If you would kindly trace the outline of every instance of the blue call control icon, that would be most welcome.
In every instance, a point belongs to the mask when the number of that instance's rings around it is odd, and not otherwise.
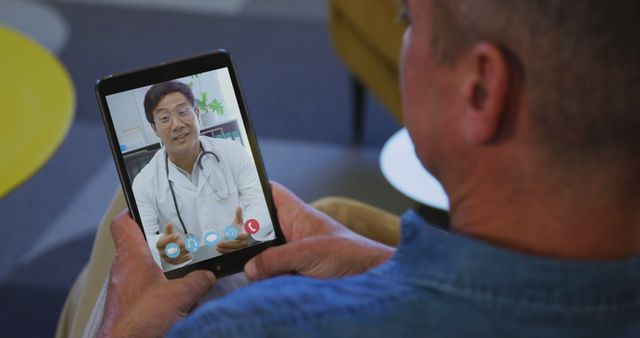
[[[239,232],[238,228],[234,225],[232,224],[228,226],[227,226],[224,231],[226,239],[229,240],[234,240],[238,238]]]
[[[198,240],[194,237],[192,236],[188,236],[186,239],[185,244],[185,248],[186,248],[188,252],[192,253],[198,250],[199,246]]]
[[[166,256],[172,259],[178,257],[178,256],[180,253],[180,248],[176,243],[170,242],[172,243],[168,243],[165,247],[165,252]]]
[[[204,234],[204,241],[207,246],[215,246],[218,242],[220,238],[219,234],[215,231],[209,231]]]

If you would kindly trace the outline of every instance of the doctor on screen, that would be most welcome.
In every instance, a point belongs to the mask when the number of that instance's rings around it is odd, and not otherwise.
[[[250,156],[241,144],[230,140],[216,139],[199,135],[198,112],[193,94],[188,86],[178,81],[170,81],[153,85],[146,94],[144,100],[145,115],[151,126],[164,145],[134,179],[132,187],[146,236],[156,261],[175,266],[185,264],[193,259],[192,253],[205,246],[215,247],[216,251],[222,254],[245,248],[251,243],[251,238],[258,241],[274,239],[273,229],[255,166]]]

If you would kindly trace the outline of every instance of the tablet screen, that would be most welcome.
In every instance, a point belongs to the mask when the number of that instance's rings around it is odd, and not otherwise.
[[[165,272],[236,251],[274,239],[274,231],[248,138],[246,126],[228,68],[222,68],[108,95],[106,101],[135,201],[149,247],[155,260]]]

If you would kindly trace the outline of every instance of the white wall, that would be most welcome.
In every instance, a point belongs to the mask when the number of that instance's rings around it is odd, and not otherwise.
[[[143,103],[145,94],[151,86],[146,86],[132,90],[107,96],[107,103],[110,109],[119,143],[125,146],[124,153],[146,146],[161,142],[155,134],[145,116]],[[187,84],[191,83],[195,98],[200,100],[202,92],[207,92],[208,101],[211,102],[214,98],[222,102],[224,109],[224,116],[213,114],[215,119],[200,119],[205,123],[201,123],[200,128],[203,129],[232,120],[238,120],[241,135],[246,146],[248,139],[241,117],[237,100],[233,87],[228,68],[218,70],[200,74],[197,78],[191,76],[177,79],[176,80]]]
[[[106,100],[111,113],[118,140],[121,145],[126,145],[125,152],[151,144],[160,142],[146,120],[142,103],[139,99],[139,95],[138,91],[142,90],[146,93],[148,87],[138,89],[107,96]]]

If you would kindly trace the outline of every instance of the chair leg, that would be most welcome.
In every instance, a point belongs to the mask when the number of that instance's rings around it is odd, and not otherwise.
[[[352,142],[354,145],[358,145],[362,143],[363,139],[363,125],[364,121],[365,97],[365,90],[359,80],[352,76],[351,78],[352,96],[352,119],[353,125]]]

